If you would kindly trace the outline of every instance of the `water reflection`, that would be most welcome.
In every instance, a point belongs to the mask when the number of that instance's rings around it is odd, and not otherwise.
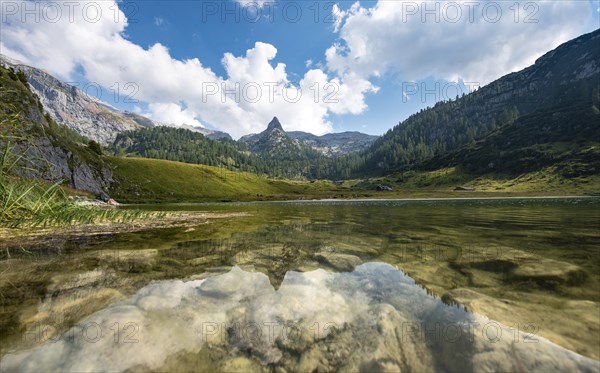
[[[244,271],[235,281],[260,281],[260,287],[278,295],[295,272],[306,273],[309,279],[318,268],[328,271],[334,280],[360,288],[356,280],[365,262],[380,261],[399,267],[411,280],[388,270],[384,271],[399,284],[414,280],[428,292],[450,304],[458,304],[517,330],[532,332],[568,349],[596,359],[600,358],[600,268],[599,199],[579,201],[445,201],[403,202],[247,204],[189,206],[166,206],[162,208],[249,212],[254,216],[222,220],[190,229],[169,229],[82,238],[63,236],[35,246],[10,247],[10,258],[2,251],[0,287],[2,342],[2,354],[32,348],[65,333],[87,316],[130,297],[153,281],[180,279],[201,281],[227,273],[236,265]],[[267,350],[232,361],[214,357],[229,354],[231,346],[191,353],[188,348],[173,350],[154,366],[177,368],[179,359],[191,364],[216,362],[218,369],[241,370],[262,369],[263,363],[272,364]],[[394,285],[369,274],[368,302],[380,302],[406,308],[412,305],[392,302]],[[448,347],[433,347],[435,341],[425,341],[428,349],[415,348],[415,355],[427,351],[430,361],[427,366],[454,370],[435,359],[451,360],[444,351],[463,354]],[[284,359],[314,361],[311,350],[275,344]],[[355,369],[385,369],[387,360],[359,362]],[[360,325],[374,325],[375,321],[358,315],[353,330]],[[119,336],[132,331],[129,321],[121,319]],[[448,323],[457,321],[461,312],[443,311]],[[329,284],[328,291],[337,291],[348,302],[350,292]],[[48,326],[52,332],[40,338],[26,339]],[[369,354],[375,352],[356,345],[345,350]],[[506,357],[506,370],[513,370],[517,360]],[[464,358],[458,366],[467,369],[472,357]],[[255,351],[242,341],[234,348]],[[364,343],[370,338],[367,330],[348,332],[364,334]],[[340,345],[354,343],[346,333]],[[399,325],[416,320],[398,318]],[[328,363],[332,369],[342,363]],[[440,305],[440,310],[455,310]],[[339,359],[349,360],[343,353]],[[475,348],[469,344],[464,351]]]
[[[208,370],[212,368],[224,370],[235,366],[261,370],[282,368],[288,371],[432,371],[504,371],[527,370],[598,371],[600,363],[559,347],[532,333],[512,328],[468,312],[460,307],[448,306],[416,285],[414,280],[392,266],[381,263],[368,263],[358,266],[353,272],[331,273],[320,270],[302,273],[287,272],[278,290],[273,289],[266,275],[234,268],[227,273],[201,280],[183,282],[179,280],[156,282],[141,289],[131,298],[112,305],[86,319],[63,335],[31,351],[5,356],[1,363],[5,370],[81,372],[85,371],[159,370]]]

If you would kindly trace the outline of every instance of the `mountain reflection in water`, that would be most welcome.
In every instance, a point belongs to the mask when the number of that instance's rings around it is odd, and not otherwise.
[[[469,312],[462,307],[448,305],[415,284],[413,279],[389,264],[373,262],[357,266],[352,272],[331,273],[320,269],[304,273],[288,271],[278,289],[274,288],[266,275],[233,267],[229,272],[199,280],[174,280],[154,282],[142,288],[131,298],[111,305],[83,320],[61,336],[34,349],[4,356],[1,362],[4,371],[122,371],[126,370],[269,371],[282,367],[286,371],[531,371],[599,371],[600,363],[558,346],[526,330],[518,330]]]

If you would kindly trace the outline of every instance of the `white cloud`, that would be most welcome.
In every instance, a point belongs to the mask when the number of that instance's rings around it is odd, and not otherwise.
[[[342,10],[338,4],[334,4],[332,8],[332,16],[334,20],[334,32],[338,33],[344,21],[344,20],[350,16],[355,14],[362,9],[359,2],[357,1],[346,11]]]
[[[331,130],[330,114],[359,114],[367,110],[365,95],[378,91],[369,79],[392,71],[407,81],[415,81],[430,76],[447,80],[485,83],[509,72],[529,65],[540,55],[567,40],[581,34],[593,10],[587,2],[551,1],[520,3],[519,22],[515,22],[512,2],[501,2],[503,15],[497,23],[488,22],[481,14],[482,2],[472,20],[465,11],[467,2],[436,2],[440,7],[440,22],[436,22],[421,10],[407,9],[407,3],[422,7],[422,2],[381,1],[371,8],[361,7],[358,2],[344,12],[336,4],[334,29],[339,33],[339,40],[325,52],[326,68],[319,63],[306,64],[307,70],[297,83],[292,83],[283,63],[271,63],[277,54],[276,46],[259,42],[240,56],[225,52],[222,61],[227,76],[219,76],[197,59],[175,60],[164,45],[157,43],[146,49],[126,39],[127,19],[113,1],[78,2],[72,21],[65,8],[59,22],[21,22],[21,14],[3,14],[1,52],[46,70],[68,81],[79,66],[88,80],[98,83],[109,91],[115,84],[135,83],[139,89],[133,98],[148,103],[149,114],[161,121],[194,125],[205,123],[230,133],[235,137],[262,130],[275,114],[287,130],[300,130],[321,134]],[[446,4],[459,4],[463,10],[463,17],[454,23],[448,21],[453,16]],[[87,6],[97,8],[102,16],[95,19],[84,19],[81,9]],[[533,16],[537,23],[525,23],[525,17],[531,15],[525,3],[540,7]],[[245,6],[264,7],[269,1],[237,1]],[[236,88],[240,89],[222,96],[223,88]],[[295,100],[298,90],[302,94]]]
[[[327,66],[331,70],[343,75],[349,71],[363,78],[378,76],[391,71],[399,74],[403,79],[416,80],[431,76],[456,82],[461,78],[467,81],[486,83],[503,75],[530,65],[542,54],[564,42],[585,32],[586,20],[592,16],[588,2],[579,1],[550,1],[520,2],[517,7],[514,2],[407,2],[382,0],[370,9],[355,4],[347,11],[338,11],[335,26],[339,30],[340,40],[326,51]],[[501,6],[501,16],[496,16],[496,6]]]
[[[161,123],[179,126],[184,125],[190,125],[196,127],[205,127],[196,119],[197,115],[195,112],[186,109],[182,109],[180,105],[172,103],[152,103],[148,105],[149,114],[146,114],[152,119]]]
[[[64,17],[57,22],[21,22],[19,15],[7,15],[8,21],[2,25],[2,50],[69,81],[76,67],[81,67],[87,79],[109,89],[115,85],[137,84],[137,92],[132,98],[148,103],[149,114],[159,121],[196,125],[207,123],[236,137],[263,129],[273,116],[277,116],[287,130],[300,130],[321,134],[331,131],[332,126],[328,119],[330,113],[359,113],[366,108],[363,95],[377,90],[368,81],[351,74],[343,74],[331,80],[321,69],[308,70],[295,86],[288,79],[285,64],[272,65],[271,60],[278,54],[274,45],[258,42],[241,57],[226,52],[222,61],[228,76],[221,78],[197,59],[179,60],[172,58],[167,48],[158,42],[146,50],[123,37],[127,24],[126,16],[110,1],[88,2],[99,9],[101,16],[93,22],[83,19],[81,12],[74,12],[75,20]],[[240,88],[233,94],[222,95],[223,88],[236,88]],[[338,90],[334,98],[324,94]],[[260,87],[260,95],[254,100],[257,86]],[[209,90],[217,87],[217,92],[212,95]],[[298,90],[302,94],[295,100]],[[87,4],[78,3],[82,8]]]
[[[154,17],[154,23],[155,25],[160,27],[164,22],[164,18],[163,18],[159,16],[160,17]]]
[[[265,4],[275,5],[276,1],[270,0],[234,0],[242,6],[245,7],[261,8],[265,6]]]

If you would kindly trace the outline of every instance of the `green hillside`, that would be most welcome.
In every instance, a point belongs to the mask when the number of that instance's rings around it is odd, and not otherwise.
[[[455,187],[462,185],[475,187],[478,193],[515,193],[592,194],[600,193],[600,74],[597,63],[600,59],[600,30],[569,41],[538,59],[532,67],[505,76],[473,93],[416,113],[383,136],[362,152],[330,159],[299,144],[287,135],[275,117],[263,133],[246,137],[245,141],[213,140],[189,130],[165,127],[147,128],[119,134],[110,152],[119,156],[103,156],[101,147],[45,116],[40,101],[31,91],[23,74],[0,67],[0,113],[3,124],[0,133],[5,139],[22,137],[30,140],[13,142],[12,153],[26,155],[16,174],[22,177],[60,183],[96,194],[107,192],[121,202],[149,203],[165,202],[239,201],[314,198],[453,196]],[[379,182],[393,187],[394,192],[382,193],[376,191]],[[340,180],[345,182],[317,181],[325,179]]]
[[[585,177],[600,173],[600,99],[597,87],[593,100],[573,100],[559,103],[548,109],[538,111],[520,118],[513,123],[501,128],[471,145],[466,146],[455,152],[436,157],[420,165],[420,169],[432,170],[449,167],[457,167],[463,172],[478,176],[491,173],[509,176],[516,176],[524,173],[539,171],[549,167],[555,167],[558,172],[566,178]]]
[[[243,171],[257,174],[291,178],[304,177],[314,177],[310,172],[312,162],[325,157],[312,150],[300,145],[285,135],[285,142],[274,145],[269,143],[270,137],[261,138],[256,146],[263,147],[265,151],[255,152],[250,152],[246,143],[223,139],[215,140],[187,129],[161,126],[152,128],[146,128],[120,133],[109,150],[115,155],[159,159],[226,168],[233,171]]]
[[[483,175],[510,179],[529,172],[536,172],[548,167],[558,168],[559,174],[568,177],[592,175],[598,168],[592,159],[595,155],[593,146],[598,136],[598,123],[600,75],[597,64],[600,59],[600,29],[568,42],[542,56],[530,67],[507,75],[471,93],[417,112],[390,130],[364,151],[331,159],[302,146],[287,135],[275,117],[263,133],[243,137],[240,141],[215,141],[187,130],[170,128],[143,129],[119,135],[113,149],[116,154],[172,160],[220,167],[291,179],[303,178],[343,180],[382,176],[410,171],[426,171],[456,167],[459,172],[474,179]]]
[[[514,174],[520,172],[520,166],[513,170],[508,170],[508,166],[521,163],[519,156],[541,156],[529,152],[533,144],[547,142],[547,132],[566,134],[561,140],[577,147],[575,135],[580,136],[578,131],[569,131],[570,122],[589,127],[598,126],[597,116],[590,116],[589,111],[597,101],[600,78],[597,61],[600,61],[600,29],[565,43],[538,59],[535,64],[521,71],[509,74],[465,96],[452,100],[438,103],[433,107],[414,114],[389,131],[363,152],[340,159],[327,172],[338,179],[368,175],[382,175],[417,168],[424,162],[443,159],[452,154],[466,156],[465,152],[455,153],[465,146],[470,146],[492,134],[498,134],[496,142],[502,142],[501,136],[517,136],[518,141],[504,141],[503,145],[505,170]],[[571,121],[553,120],[551,129],[547,130],[548,118],[554,118],[558,110],[564,110],[560,117]],[[504,130],[521,118],[518,127],[525,127],[517,130]],[[492,144],[479,142],[484,147]],[[552,163],[553,158],[549,158],[546,163]]]
[[[216,140],[210,139],[200,133],[193,132],[187,129],[162,126],[151,128],[145,128],[132,131],[128,131],[118,134],[110,150],[120,156],[127,156],[160,159],[212,166],[223,167],[233,170],[238,169],[243,171],[258,172],[257,160],[242,145],[230,140]]]
[[[230,171],[222,168],[153,159],[110,157],[108,159],[113,166],[113,177],[114,181],[110,189],[110,194],[120,201],[132,203],[169,202],[241,201],[262,200],[296,199],[307,196],[315,198],[324,198],[334,196],[342,190],[329,181],[317,181],[313,182],[271,179],[250,173]]]

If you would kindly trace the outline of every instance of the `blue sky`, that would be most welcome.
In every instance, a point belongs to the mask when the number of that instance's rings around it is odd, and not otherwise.
[[[277,56],[271,63],[285,63],[291,79],[297,82],[306,70],[306,64],[310,59],[315,65],[324,63],[324,52],[336,39],[332,14],[332,2],[317,3],[310,1],[295,2],[286,8],[278,6],[262,10],[255,15],[244,11],[239,4],[232,1],[216,2],[217,15],[213,7],[199,1],[175,1],[166,6],[162,1],[148,1],[140,4],[138,8],[130,8],[138,22],[130,24],[127,30],[129,40],[143,46],[148,46],[157,42],[167,45],[172,55],[179,59],[198,57],[219,75],[225,74],[221,61],[225,52],[241,55],[254,46],[255,41],[262,41],[276,46],[278,51]],[[401,90],[391,89],[386,100],[371,98],[372,104],[380,110],[360,115],[344,115],[333,118],[335,132],[354,130],[379,135],[398,122],[399,118],[396,111],[381,110],[383,106],[376,104],[385,102],[385,106],[393,106],[395,99],[402,100]],[[340,2],[341,7],[347,8],[354,2]],[[375,4],[375,0],[361,3],[362,5]],[[297,16],[296,9],[301,9],[302,14]],[[254,22],[258,15],[262,16],[258,22]],[[235,11],[235,15],[227,11]]]
[[[40,1],[41,20],[23,17],[24,2],[16,10],[3,2],[2,33],[0,52],[47,70],[58,77],[85,87],[91,82],[101,88],[101,98],[116,107],[142,113],[164,123],[200,125],[230,132],[235,137],[263,129],[272,116],[278,116],[287,130],[303,130],[318,134],[351,130],[380,135],[419,109],[470,90],[472,86],[484,85],[503,75],[530,65],[542,54],[568,40],[599,27],[599,1],[476,2],[470,7],[461,2],[349,1],[334,2],[225,0],[221,1],[201,1],[79,2],[70,20],[62,2]],[[236,85],[262,87],[258,100],[207,94],[209,88]],[[294,88],[302,94],[298,103],[282,98],[282,91]],[[61,17],[52,17],[50,3],[63,7]],[[275,100],[267,100],[266,84],[274,84]],[[131,99],[125,94],[112,98],[116,86],[120,92],[134,93]],[[328,102],[326,85],[337,93]],[[92,10],[86,17],[82,9]]]

